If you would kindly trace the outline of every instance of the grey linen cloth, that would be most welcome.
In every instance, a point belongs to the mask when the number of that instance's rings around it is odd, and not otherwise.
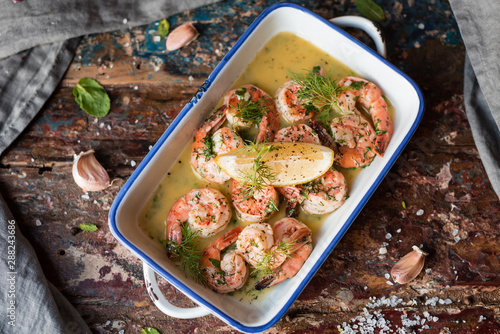
[[[464,74],[464,99],[466,112],[478,151],[493,188],[500,198],[500,101],[498,92],[500,85],[500,22],[498,18],[500,11],[500,0],[483,0],[479,1],[461,0],[450,0],[453,12],[456,18],[467,52]]]
[[[25,0],[17,4],[7,0],[0,3],[0,155],[29,124],[51,95],[64,75],[73,57],[81,35],[114,30],[145,24],[200,6],[216,2],[219,0],[155,0],[143,1],[121,0],[104,1],[88,0],[71,1],[59,0]],[[71,334],[90,333],[89,328],[69,302],[44,276],[33,248],[20,232],[18,222],[12,215],[0,194],[0,240],[3,257],[0,263],[0,297],[1,304],[0,317],[0,333],[66,333]]]

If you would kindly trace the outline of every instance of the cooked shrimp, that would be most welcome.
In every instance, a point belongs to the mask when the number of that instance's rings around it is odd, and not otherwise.
[[[204,273],[207,279],[208,284],[218,293],[226,293],[234,291],[241,288],[245,283],[248,277],[248,269],[246,263],[242,257],[233,250],[227,251],[221,259],[221,252],[235,243],[239,234],[242,230],[241,226],[236,228],[228,232],[224,235],[213,242],[203,250],[201,262],[204,268]]]
[[[243,183],[233,180],[232,193],[232,198],[233,204],[236,209],[238,214],[243,221],[252,222],[259,222],[267,220],[276,212],[279,205],[279,198],[278,193],[274,187],[268,186],[260,190],[254,190],[252,194],[246,195]]]
[[[282,187],[277,189],[290,201],[300,203],[303,210],[309,214],[320,215],[333,212],[340,207],[344,203],[347,196],[347,183],[342,173],[338,172],[332,168],[321,177],[307,183],[299,185]]]
[[[293,81],[288,81],[279,88],[276,93],[276,108],[279,114],[288,122],[292,124],[312,118],[318,109],[310,102],[300,100],[297,93],[302,87]]]
[[[320,141],[318,135],[312,128],[307,125],[303,124],[299,124],[280,129],[277,133],[274,140],[276,142],[302,142],[307,143],[320,144]]]
[[[296,219],[292,218],[284,218],[275,223],[273,227],[273,231],[275,239],[275,247],[286,249],[288,255],[285,261],[269,275],[258,281],[255,285],[256,290],[261,290],[267,287],[272,286],[294,276],[300,270],[312,251],[312,244],[311,231],[307,226]]]
[[[229,123],[237,130],[248,129],[254,124],[258,124],[259,130],[256,139],[257,142],[272,142],[279,127],[279,119],[272,98],[265,92],[252,84],[248,84],[242,86],[227,93],[224,99],[224,104],[227,108],[227,118]]]
[[[231,216],[231,211],[229,203],[225,196],[218,190],[210,188],[202,188],[192,190],[176,201],[170,210],[167,217],[167,232],[168,240],[172,240],[181,243],[182,239],[182,234],[181,225],[185,223],[189,224],[194,231],[199,231],[199,236],[205,238],[213,235],[223,230],[229,223]]]
[[[254,223],[245,227],[240,234],[236,243],[236,252],[242,256],[251,266],[256,267],[265,260],[264,259],[274,245],[274,241],[273,230],[269,224],[265,223]],[[286,258],[285,256],[278,256],[274,260],[270,265],[272,270],[284,262]]]
[[[231,178],[216,164],[214,159],[217,155],[226,153],[244,144],[240,136],[228,128],[219,128],[224,122],[226,118],[226,107],[223,106],[210,116],[200,128],[196,132],[192,146],[191,157],[191,164],[194,170],[200,177],[212,182],[222,184]]]
[[[332,137],[340,146],[335,157],[335,164],[341,167],[348,168],[356,168],[368,165],[373,161],[375,154],[374,143],[376,139],[375,132],[367,119],[361,115],[359,111],[353,109],[352,113],[341,116],[333,119],[331,125]]]
[[[337,98],[339,107],[345,112],[349,113],[356,109],[355,105],[358,101],[367,110],[371,117],[374,125],[376,138],[374,143],[375,153],[382,157],[393,134],[393,125],[392,120],[388,112],[387,104],[383,97],[380,89],[376,84],[360,78],[354,77],[346,77],[339,81],[339,87],[343,87],[343,89]]]

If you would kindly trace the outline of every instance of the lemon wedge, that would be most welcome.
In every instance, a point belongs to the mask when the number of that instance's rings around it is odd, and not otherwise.
[[[255,172],[255,166],[256,162],[266,166],[267,170],[272,173],[273,177],[268,179],[270,185],[280,187],[305,183],[313,180],[319,177],[328,171],[333,164],[334,156],[334,152],[330,149],[324,146],[314,144],[293,142],[293,143],[283,142],[285,143],[275,143],[261,144],[251,147],[247,146],[238,148],[226,154],[217,157],[215,161],[219,167],[223,170],[231,177],[239,181],[244,181],[245,176]]]

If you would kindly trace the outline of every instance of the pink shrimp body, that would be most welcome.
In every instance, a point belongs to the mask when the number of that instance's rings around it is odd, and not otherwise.
[[[223,106],[210,116],[197,131],[192,144],[191,157],[191,165],[194,171],[202,178],[208,181],[221,184],[231,179],[225,172],[221,170],[215,162],[214,158],[218,155],[226,153],[233,149],[243,145],[244,143],[240,136],[228,128],[223,128],[219,129],[226,119],[226,107]]]
[[[306,108],[303,103],[301,103],[297,94],[302,87],[293,81],[288,81],[279,88],[276,93],[276,108],[279,114],[284,119],[291,124],[310,119],[315,115],[315,111],[310,108]]]
[[[334,157],[336,165],[346,168],[356,168],[365,166],[372,162],[375,156],[374,143],[376,139],[375,131],[368,120],[357,110],[353,110],[352,113],[341,116],[333,119],[331,125],[332,137],[334,141],[340,145]]]
[[[299,124],[280,129],[277,133],[274,140],[276,142],[300,142],[317,144],[321,144],[318,135],[312,128],[307,125],[303,124]]]
[[[201,261],[208,284],[218,293],[228,293],[240,289],[245,283],[248,277],[248,269],[246,263],[242,257],[233,250],[229,251],[221,258],[221,252],[236,242],[242,229],[241,227],[236,227],[207,246],[202,253],[202,257]]]
[[[199,231],[201,237],[209,237],[223,230],[229,223],[231,216],[231,211],[229,203],[225,196],[218,190],[210,188],[202,188],[192,190],[176,201],[170,210],[167,217],[167,234],[168,240],[172,240],[181,243],[182,237],[181,225],[185,223],[189,224],[193,230]]]
[[[242,256],[251,266],[255,267],[264,260],[263,259],[269,252],[275,244],[274,239],[273,230],[269,224],[265,223],[254,223],[245,227],[240,234],[236,243],[236,252]],[[286,257],[278,257],[272,264],[273,268],[277,267],[285,261]]]
[[[380,88],[375,84],[361,78],[353,77],[347,77],[340,80],[338,85],[345,88],[337,98],[339,107],[346,113],[350,113],[356,109],[355,105],[357,101],[367,110],[371,117],[374,125],[376,138],[374,143],[375,153],[382,157],[393,134],[393,123],[388,111],[387,104],[382,95]]]
[[[347,196],[347,183],[343,174],[333,169],[331,169],[324,174],[323,176],[305,184],[293,186],[289,186],[278,188],[279,192],[283,194],[289,201],[299,203],[304,211],[310,214],[319,215],[330,213],[342,206]]]
[[[256,138],[256,142],[272,142],[279,127],[279,118],[271,97],[265,92],[259,88],[251,84],[247,84],[232,90],[227,93],[224,99],[224,104],[227,108],[227,118],[229,123],[237,130],[247,129],[251,127],[253,123],[258,121],[259,131]],[[253,117],[249,120],[242,116],[243,112],[239,109],[247,104],[259,105],[254,109]]]
[[[274,223],[273,230],[275,241],[275,247],[279,247],[280,243],[290,243],[288,251],[289,255],[279,267],[274,270],[272,274],[260,280],[255,284],[255,288],[258,290],[277,284],[296,275],[296,274],[302,267],[304,263],[310,255],[313,249],[312,244],[311,231],[306,225],[294,218],[284,218]]]
[[[246,198],[243,192],[243,184],[233,179],[232,192],[232,198],[233,204],[236,209],[239,216],[243,221],[252,222],[260,222],[268,219],[277,211],[275,210],[279,205],[279,198],[278,193],[274,187],[270,186],[265,187],[263,190],[259,191],[255,190],[250,197]]]

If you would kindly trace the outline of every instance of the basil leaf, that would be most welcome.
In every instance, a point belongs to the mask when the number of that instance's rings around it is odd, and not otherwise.
[[[360,13],[367,18],[373,21],[382,21],[386,19],[383,9],[377,4],[372,0],[355,0],[355,4]]]
[[[82,109],[90,115],[96,117],[101,117],[106,116],[110,109],[110,100],[108,95],[105,90],[96,80],[89,78],[82,78],[78,83],[73,90],[73,94],[75,97],[75,101],[79,104]]]
[[[151,327],[148,327],[141,329],[141,334],[162,334],[156,329]]]
[[[98,228],[95,224],[89,223],[81,223],[79,226],[80,229],[84,231],[90,232],[94,232],[98,230]]]
[[[167,19],[163,19],[160,23],[158,27],[158,33],[161,38],[162,38],[166,37],[169,33],[170,29],[170,25]]]

